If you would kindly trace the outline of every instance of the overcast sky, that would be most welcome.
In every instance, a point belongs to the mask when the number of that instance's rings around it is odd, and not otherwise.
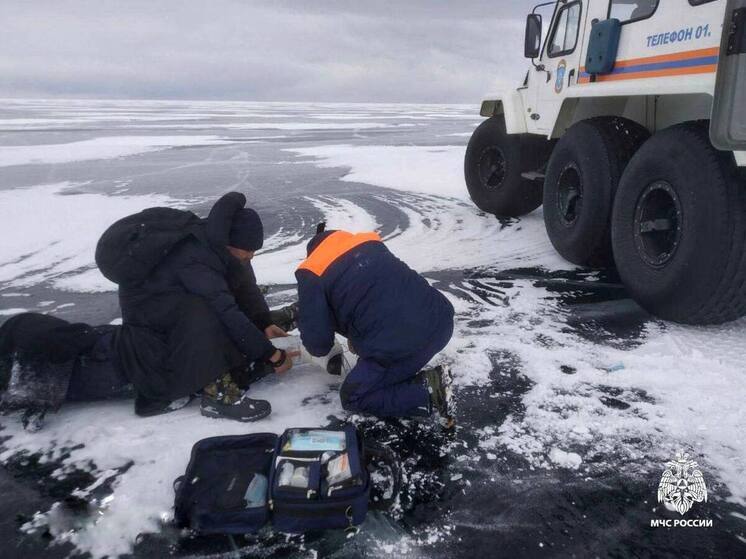
[[[534,3],[524,0],[141,0],[0,0],[0,96],[209,99],[289,101],[475,102],[500,79],[511,84],[520,79],[527,63],[522,59],[524,16]]]

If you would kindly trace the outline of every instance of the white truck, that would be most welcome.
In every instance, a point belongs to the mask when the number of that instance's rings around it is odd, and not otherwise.
[[[692,324],[717,324],[746,315],[746,0],[557,0],[539,5],[527,18],[525,55],[533,62],[521,87],[482,101],[481,115],[488,118],[473,132],[465,156],[465,178],[471,198],[481,210],[503,217],[519,217],[543,205],[544,220],[550,240],[561,256],[578,265],[605,267],[614,265],[632,297],[651,313],[668,320]],[[535,12],[543,5],[554,11],[545,34],[541,16]]]

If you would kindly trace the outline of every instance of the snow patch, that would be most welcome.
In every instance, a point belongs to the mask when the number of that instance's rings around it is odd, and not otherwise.
[[[547,236],[540,210],[521,219],[520,226],[506,227],[493,217],[477,212],[470,204],[456,199],[406,193],[397,195],[395,202],[384,195],[376,197],[388,205],[395,204],[406,217],[408,224],[403,230],[398,229],[383,238],[388,248],[411,267],[421,273],[493,265],[498,262],[502,268],[539,266],[557,270],[575,268],[556,254]],[[268,248],[259,253],[253,263],[259,282],[267,284],[295,284],[294,271],[306,256],[305,248],[308,238],[281,232],[269,239]],[[338,197],[317,197],[307,196],[308,200],[322,213],[329,229],[341,229],[353,232],[377,231],[381,226],[370,212],[353,201]],[[461,304],[456,298],[454,305]]]
[[[579,468],[582,463],[582,458],[576,453],[566,452],[556,447],[550,450],[549,457],[552,462],[558,466],[574,470]]]
[[[10,316],[23,313],[28,312],[27,309],[21,308],[10,308],[6,309],[0,309],[0,316]]]
[[[511,281],[512,287],[486,277],[476,279],[482,291],[501,291],[500,300],[487,301],[467,282],[459,286],[465,294],[472,294],[471,310],[458,312],[456,333],[446,352],[453,359],[457,385],[489,386],[494,356],[509,356],[513,361],[498,360],[497,371],[514,365],[532,382],[522,398],[520,411],[510,414],[495,432],[486,430],[479,433],[481,449],[500,449],[518,453],[536,468],[569,467],[618,468],[621,463],[628,475],[661,476],[665,462],[683,449],[697,458],[707,477],[719,479],[726,484],[734,502],[746,505],[746,415],[743,410],[746,388],[743,382],[743,336],[746,320],[715,327],[691,327],[653,322],[647,323],[636,347],[620,348],[588,341],[566,327],[566,312],[546,290],[524,280]],[[562,367],[571,367],[575,374],[564,374]],[[610,371],[607,363],[624,364]]]
[[[268,239],[263,250],[254,258],[253,265],[259,282],[265,284],[295,284],[294,272],[306,256],[306,244],[307,240],[303,235],[296,233],[286,233],[283,229]],[[376,220],[369,212],[352,202],[343,198],[327,197],[309,197],[305,198],[322,213],[327,224],[327,229],[339,229],[355,232],[360,232],[376,230],[379,226]]]
[[[264,432],[280,433],[287,428],[300,426],[324,426],[330,414],[342,416],[343,412],[338,397],[329,397],[330,389],[338,384],[338,379],[313,366],[298,366],[289,373],[268,378],[252,386],[251,397],[271,400],[273,411],[268,418],[249,424],[217,419],[208,419],[200,415],[198,400],[180,410],[150,419],[134,416],[132,401],[65,405],[59,413],[50,415],[43,430],[33,434],[24,431],[16,417],[5,423],[4,435],[12,437],[5,444],[6,450],[0,456],[3,463],[20,450],[43,453],[49,460],[60,460],[65,448],[71,453],[62,462],[63,467],[90,470],[90,463],[95,464],[96,478],[132,463],[130,467],[113,481],[113,493],[103,502],[99,503],[100,513],[91,523],[64,536],[80,550],[97,557],[122,555],[130,552],[138,533],[158,531],[162,519],[170,517],[174,497],[172,483],[185,470],[193,444],[206,437]],[[90,492],[93,486],[82,489]]]
[[[285,150],[306,157],[312,157],[318,160],[315,164],[323,168],[346,167],[350,170],[341,180],[352,182],[366,183],[387,188],[447,196],[468,200],[463,174],[464,146],[427,146],[329,145],[303,148],[294,148]]]
[[[149,207],[179,205],[178,201],[164,195],[110,196],[96,193],[72,192],[73,187],[80,187],[85,185],[64,182],[27,188],[0,190],[0,207],[8,210],[0,222],[0,284],[5,283],[17,287],[30,287],[47,281],[59,289],[84,292],[114,291],[116,286],[104,278],[95,266],[94,257],[96,243],[103,232],[116,220]]]

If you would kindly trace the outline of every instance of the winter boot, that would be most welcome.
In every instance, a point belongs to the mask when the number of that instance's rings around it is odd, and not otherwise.
[[[297,302],[282,308],[270,311],[270,317],[271,323],[278,326],[287,332],[296,329],[298,325],[299,306]]]
[[[242,422],[257,421],[271,414],[271,405],[267,401],[248,398],[245,393],[232,379],[230,375],[226,374],[215,382],[207,386],[203,390],[201,405],[201,414],[206,417],[231,419]]]
[[[348,371],[349,373],[349,366],[346,362],[343,350],[335,355],[331,355],[328,360],[326,365],[326,369],[329,374],[336,376],[345,376]]]
[[[21,410],[23,427],[28,431],[38,431],[43,427],[45,415],[49,412],[57,412],[64,401],[74,366],[74,360],[59,362],[53,362],[45,357],[27,352],[16,352],[9,356],[2,356],[1,371],[4,390],[0,398],[0,412],[4,414]]]
[[[455,425],[455,421],[453,417],[452,392],[451,386],[452,380],[450,369],[448,366],[436,366],[436,367],[422,370],[417,376],[420,381],[424,384],[430,395],[431,407],[439,413],[441,423],[446,429],[450,429]]]

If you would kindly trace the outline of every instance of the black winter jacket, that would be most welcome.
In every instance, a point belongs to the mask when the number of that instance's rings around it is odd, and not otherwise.
[[[244,195],[231,193],[221,198],[212,209],[208,218],[195,226],[188,237],[175,246],[143,283],[133,286],[120,286],[119,295],[123,319],[123,327],[117,342],[118,359],[123,371],[143,396],[156,400],[173,400],[198,390],[245,361],[266,361],[275,350],[262,331],[270,324],[269,309],[258,286],[251,266],[244,266],[226,250],[233,214],[245,204]]]
[[[203,298],[218,316],[228,334],[239,350],[251,360],[267,360],[275,350],[262,331],[269,325],[269,309],[258,287],[251,265],[244,266],[224,248],[211,246],[203,231],[197,231],[195,235],[180,243],[151,274],[147,281],[137,287],[120,288],[120,303],[125,324],[140,326],[154,326],[161,321],[156,318],[163,313],[162,305],[169,305],[174,295],[189,294]]]

